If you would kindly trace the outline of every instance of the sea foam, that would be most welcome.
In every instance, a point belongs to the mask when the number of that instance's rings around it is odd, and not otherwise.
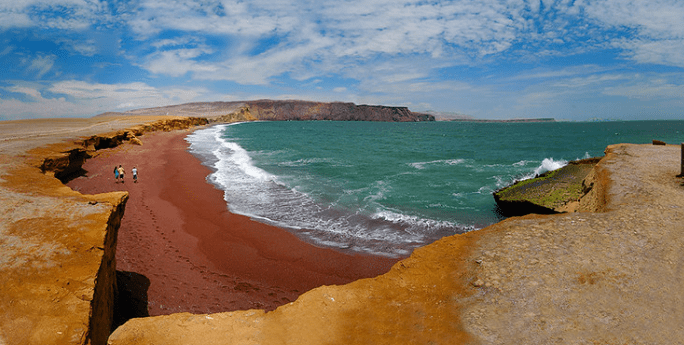
[[[236,142],[224,137],[225,124],[194,132],[188,139],[191,152],[201,157],[214,171],[207,180],[224,191],[224,198],[231,212],[248,216],[260,221],[288,229],[316,244],[368,253],[392,256],[407,255],[413,248],[428,242],[430,238],[438,238],[442,232],[450,234],[472,230],[470,226],[464,226],[451,222],[427,219],[419,216],[409,215],[384,207],[380,203],[391,190],[391,181],[381,180],[356,190],[345,189],[342,197],[360,197],[365,205],[360,209],[349,210],[335,201],[324,202],[281,181],[282,176],[276,176],[256,166],[249,152]],[[323,163],[337,165],[330,158],[317,159],[303,159],[284,162],[280,166],[294,166]],[[415,168],[419,169],[426,165],[457,165],[463,163],[463,159],[451,159],[416,163]]]

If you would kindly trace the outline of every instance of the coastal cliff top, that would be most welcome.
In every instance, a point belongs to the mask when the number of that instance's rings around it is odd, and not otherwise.
[[[683,342],[684,334],[681,325],[682,311],[672,308],[682,303],[681,283],[684,276],[679,268],[684,260],[684,255],[679,249],[684,243],[680,234],[684,226],[684,188],[678,174],[680,150],[677,146],[630,145],[622,144],[609,146],[604,157],[588,177],[594,188],[581,202],[580,209],[593,209],[600,212],[580,212],[549,216],[529,216],[510,219],[487,228],[473,256],[479,262],[476,274],[479,291],[468,299],[466,308],[461,311],[465,329],[483,343],[496,344],[536,343],[541,344],[612,343],[649,344],[670,344]]]
[[[134,136],[129,127],[140,133],[147,128],[171,129],[176,122],[192,125],[196,122],[175,117],[152,117],[126,116],[85,119],[55,119],[0,122],[0,274],[3,278],[0,284],[0,344],[105,344],[110,332],[115,284],[114,252],[116,247],[116,235],[128,196],[127,192],[114,192],[95,195],[82,195],[61,184],[59,173],[79,170],[84,159],[97,150],[91,140],[101,139],[113,141]]]
[[[119,131],[135,126],[160,120],[179,118],[175,116],[159,116],[143,115],[111,116],[87,118],[38,119],[32,120],[0,121],[0,153],[10,155],[15,155],[23,153],[31,149],[83,137]]]

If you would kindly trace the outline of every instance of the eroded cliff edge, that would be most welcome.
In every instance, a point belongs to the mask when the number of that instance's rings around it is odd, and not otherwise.
[[[84,160],[98,153],[100,149],[116,146],[126,142],[141,144],[137,137],[149,131],[181,129],[208,123],[206,119],[140,117],[121,119],[22,121],[0,124],[0,220],[0,293],[0,344],[105,344],[111,331],[116,285],[115,257],[117,233],[128,196],[124,191],[93,195],[82,195],[63,185],[63,181],[78,173]],[[104,128],[119,130],[97,135]],[[86,135],[81,139],[73,140],[79,135]]]
[[[580,201],[582,209],[594,211],[539,216],[514,217],[481,230],[446,238],[414,251],[411,257],[398,263],[386,275],[341,286],[326,286],[307,292],[296,301],[268,313],[257,310],[207,315],[182,314],[131,320],[112,334],[108,344],[397,344],[447,343],[452,344],[567,344],[590,343],[670,344],[684,342],[684,329],[681,325],[684,297],[681,286],[684,279],[681,231],[684,227],[684,188],[678,174],[680,150],[676,146],[622,145],[608,146],[605,157],[590,172],[594,187]]]

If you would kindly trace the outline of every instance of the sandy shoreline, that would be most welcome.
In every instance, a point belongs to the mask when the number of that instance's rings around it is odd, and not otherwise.
[[[255,308],[269,310],[295,300],[302,293],[321,285],[344,284],[361,278],[372,277],[385,273],[398,259],[361,255],[353,255],[304,243],[288,231],[251,220],[247,217],[228,213],[222,192],[204,180],[211,171],[187,150],[186,131],[148,133],[142,137],[143,146],[125,144],[115,149],[105,150],[84,164],[85,175],[71,181],[67,185],[83,194],[93,194],[125,189],[130,193],[119,233],[116,256],[120,288],[133,294],[127,297],[137,301],[138,310],[131,315],[139,315],[147,301],[149,315],[162,315],[185,311],[195,313],[211,313]],[[113,167],[120,164],[126,169],[125,183],[115,183]],[[135,165],[139,171],[139,182],[134,184],[129,170]]]

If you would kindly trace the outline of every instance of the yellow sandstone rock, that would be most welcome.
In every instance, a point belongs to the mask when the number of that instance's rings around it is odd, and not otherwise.
[[[339,286],[323,286],[302,295],[298,300],[268,313],[258,310],[203,315],[181,314],[130,320],[109,336],[113,303],[116,232],[127,199],[125,192],[84,196],[64,186],[59,180],[96,150],[151,130],[169,130],[207,123],[201,119],[122,117],[107,119],[36,121],[0,124],[0,322],[0,344],[452,344],[565,344],[588,343],[615,344],[675,344],[684,342],[683,269],[684,189],[679,174],[679,146],[610,145],[605,156],[584,180],[594,186],[580,201],[579,212],[545,216],[533,215],[508,219],[482,230],[446,238],[419,249],[384,275]]]
[[[0,125],[0,248],[0,345],[27,344],[105,344],[111,332],[116,284],[115,257],[117,232],[128,196],[127,192],[116,192],[96,195],[81,195],[60,182],[78,169],[85,159],[95,154],[97,149],[120,144],[132,131],[116,127],[142,125],[135,129],[138,133],[162,128],[179,129],[205,123],[207,120],[166,117],[120,117],[111,119],[55,120],[6,122]],[[110,134],[96,134],[104,129],[116,130]]]

